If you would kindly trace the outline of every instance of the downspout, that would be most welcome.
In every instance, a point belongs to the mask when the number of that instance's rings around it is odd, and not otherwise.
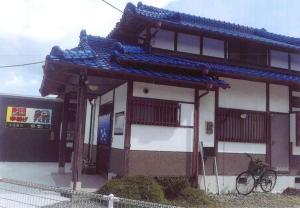
[[[89,135],[88,152],[88,161],[89,163],[92,162],[92,150],[91,145],[93,145],[94,130],[95,116],[95,99],[89,99],[89,102],[91,106],[91,110],[90,123]]]
[[[199,133],[200,133],[199,129],[199,125],[200,115],[199,117],[200,111],[200,100],[201,98],[209,93],[209,90],[207,90],[199,96],[199,89],[195,89],[195,95],[194,114],[194,138],[193,157],[193,168],[194,180],[194,184],[197,188],[199,185],[198,181],[199,177]]]

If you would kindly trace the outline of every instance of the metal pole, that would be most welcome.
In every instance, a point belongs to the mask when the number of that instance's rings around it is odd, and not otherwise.
[[[217,160],[215,155],[214,158],[214,164],[215,166],[216,180],[217,187],[218,195],[220,194],[219,182],[218,179],[218,175]]]

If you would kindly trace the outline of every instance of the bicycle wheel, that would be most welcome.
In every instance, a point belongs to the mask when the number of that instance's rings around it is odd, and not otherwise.
[[[260,180],[260,184],[261,188],[263,191],[264,192],[271,192],[275,186],[277,178],[277,173],[273,170],[265,170]]]
[[[239,194],[246,195],[250,194],[253,190],[255,186],[255,179],[253,175],[250,172],[246,171],[238,175],[238,177],[236,179],[236,189]]]

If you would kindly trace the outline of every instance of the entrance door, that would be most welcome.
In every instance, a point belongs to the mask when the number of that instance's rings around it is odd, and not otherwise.
[[[98,131],[98,139],[97,144],[98,142],[97,149],[97,172],[99,173],[107,176],[108,171],[109,167],[110,153],[111,144],[112,132],[112,123],[113,105],[112,103],[108,103],[100,106],[99,122]]]
[[[282,171],[284,172],[289,171],[289,114],[271,114],[271,164],[274,169],[278,171]]]

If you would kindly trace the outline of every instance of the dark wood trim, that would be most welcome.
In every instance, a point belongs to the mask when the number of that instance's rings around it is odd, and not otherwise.
[[[290,86],[289,89],[289,113],[293,112],[292,111],[292,106],[293,108],[292,103],[292,90]]]
[[[64,96],[64,100],[62,112],[61,117],[61,128],[60,137],[59,154],[59,167],[65,167],[65,163],[66,145],[67,132],[68,124],[68,112],[70,100],[70,98],[69,94],[65,94]]]
[[[73,189],[75,190],[77,189],[76,184],[77,186],[76,182],[79,182],[81,178],[82,170],[82,160],[83,148],[84,136],[85,112],[86,108],[87,92],[86,85],[84,84],[84,80],[79,80],[79,85],[77,97],[77,104],[76,119],[76,123],[74,147],[73,159],[72,170],[72,175]]]
[[[291,54],[292,53],[288,52],[288,69],[291,70]]]
[[[101,94],[97,95],[98,96],[102,96],[107,93],[121,86],[127,82],[125,81],[120,84],[105,91]]]
[[[175,30],[174,35],[174,51],[177,51],[177,46],[178,38],[178,34]]]
[[[267,122],[266,139],[266,160],[270,165],[271,163],[271,137],[270,120],[271,122],[270,113],[270,84],[268,83],[266,83],[266,106]]]
[[[203,36],[198,37],[200,38],[200,55],[203,55]]]
[[[193,143],[193,161],[192,165],[194,181],[195,186],[198,186],[199,165],[199,112],[200,102],[199,89],[196,88],[195,90],[194,101],[195,102],[194,107],[194,127],[193,138],[194,136]]]
[[[229,60],[228,53],[228,40],[225,40],[224,43],[224,57],[225,61],[228,61]]]
[[[218,138],[220,129],[218,120],[217,118],[219,106],[219,89],[215,91],[215,111],[214,120],[215,126],[214,143],[215,155],[217,155],[218,151]]]
[[[300,112],[296,112],[296,120],[295,118],[296,122],[295,120],[296,130],[296,146],[299,147],[300,145],[300,129],[298,128],[298,124],[300,127],[299,121],[300,123]]]
[[[127,176],[128,176],[129,172],[129,160],[130,155],[129,155],[131,143],[131,121],[132,111],[132,107],[131,102],[132,104],[133,90],[133,82],[131,81],[129,81],[127,85],[127,94],[126,113],[125,129],[124,154],[124,162],[123,166],[124,170],[124,175]]]
[[[169,100],[157,98],[140,97],[138,96],[132,96],[132,99],[147,99],[155,101],[160,101],[165,102],[163,101],[168,102],[173,102],[185,104],[194,104],[194,102],[183,101],[177,100]]]

